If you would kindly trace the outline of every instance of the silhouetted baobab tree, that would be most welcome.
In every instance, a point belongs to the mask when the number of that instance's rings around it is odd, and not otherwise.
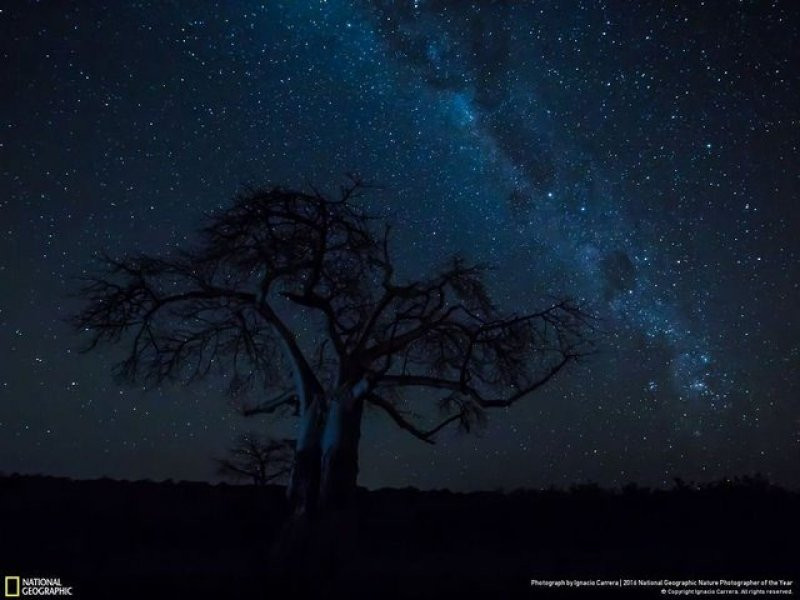
[[[354,495],[358,468],[358,447],[365,404],[384,412],[400,427],[423,442],[433,443],[435,435],[451,424],[469,431],[490,409],[508,407],[527,398],[588,350],[586,315],[570,300],[559,300],[531,314],[502,314],[495,306],[483,282],[484,268],[453,256],[435,272],[405,281],[398,280],[389,247],[389,227],[365,211],[360,180],[352,179],[336,197],[281,188],[251,189],[239,195],[231,207],[212,214],[196,245],[169,256],[102,257],[104,270],[89,280],[82,294],[88,302],[74,322],[90,336],[90,349],[102,343],[125,343],[128,352],[116,371],[125,379],[149,378],[157,383],[169,379],[195,380],[215,372],[229,379],[232,394],[254,389],[264,400],[240,406],[244,415],[290,412],[299,417],[294,461],[287,494],[297,517],[311,516],[317,508],[347,507]],[[407,410],[406,398],[429,398],[440,420],[425,426]]]
[[[279,440],[268,438],[263,438],[253,433],[247,433],[239,436],[235,442],[228,450],[228,455],[224,458],[217,459],[217,473],[224,477],[232,479],[250,479],[255,486],[262,486],[288,476],[291,468],[293,442],[289,440]]]

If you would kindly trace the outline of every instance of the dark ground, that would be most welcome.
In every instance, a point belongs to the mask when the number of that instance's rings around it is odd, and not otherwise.
[[[536,598],[547,593],[529,588],[530,579],[716,579],[793,579],[800,571],[800,495],[770,486],[761,479],[747,479],[702,487],[679,486],[667,492],[631,487],[615,494],[590,485],[563,491],[461,494],[407,490],[362,491],[359,498],[359,540],[356,555],[337,583],[324,585],[328,597],[437,597]],[[0,477],[0,573],[33,577],[60,577],[64,585],[73,585],[76,598],[268,598],[289,597],[267,571],[267,556],[287,511],[281,489],[179,482],[76,481],[38,476]],[[627,590],[614,590],[610,597],[659,597],[659,590]],[[598,597],[589,590],[565,590],[548,597],[575,598]]]

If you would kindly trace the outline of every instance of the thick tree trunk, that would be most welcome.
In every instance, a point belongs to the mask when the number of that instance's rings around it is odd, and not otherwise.
[[[287,499],[292,512],[272,550],[271,561],[272,576],[298,591],[302,591],[302,583],[306,574],[315,570],[312,555],[319,498],[321,471],[321,440],[324,423],[324,411],[323,398],[319,395],[307,407],[302,415],[302,420],[295,448],[295,457],[287,489]]]
[[[318,413],[316,422],[310,418],[303,423],[297,443],[295,463],[287,492],[293,513],[284,531],[273,559],[279,575],[294,591],[306,593],[325,589],[337,579],[348,565],[355,547],[356,533],[355,495],[358,470],[358,451],[363,403],[346,393],[344,398],[336,397],[330,399],[326,414]]]
[[[312,517],[316,511],[319,501],[319,497],[321,470],[321,440],[324,421],[324,409],[320,398],[313,401],[308,408],[303,418],[295,449],[295,458],[287,490],[288,501],[295,517]]]
[[[340,510],[352,508],[354,504],[358,472],[358,453],[363,405],[361,400],[348,395],[343,398],[336,398],[330,405],[322,440],[322,451],[320,505],[323,510]]]
[[[353,565],[357,537],[356,492],[358,469],[358,456],[362,411],[362,402],[348,393],[335,398],[330,402],[322,440],[322,449],[319,515],[315,525],[312,548],[314,566],[319,581],[335,587],[337,580],[348,574]]]

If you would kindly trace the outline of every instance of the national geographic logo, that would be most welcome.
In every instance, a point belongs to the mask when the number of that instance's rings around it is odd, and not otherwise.
[[[38,577],[28,578],[23,578],[19,576],[5,576],[4,581],[4,594],[6,598],[14,598],[36,596],[72,596],[72,586],[68,586],[62,585],[60,578],[42,578]]]

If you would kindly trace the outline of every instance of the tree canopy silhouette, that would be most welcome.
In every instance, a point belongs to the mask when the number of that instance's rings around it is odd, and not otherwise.
[[[334,196],[279,187],[245,190],[230,207],[211,214],[195,245],[165,256],[100,257],[104,267],[87,281],[81,293],[86,303],[73,322],[89,336],[89,350],[103,343],[123,344],[127,352],[116,373],[125,380],[195,380],[213,374],[227,378],[231,394],[240,398],[246,390],[261,400],[240,405],[243,415],[291,413],[300,418],[288,494],[296,515],[312,515],[317,507],[347,506],[354,494],[358,469],[358,449],[364,405],[383,411],[398,426],[420,440],[433,444],[436,435],[451,424],[468,431],[483,420],[488,409],[508,407],[526,398],[590,350],[591,319],[576,304],[565,298],[529,314],[504,314],[493,301],[484,282],[485,267],[453,255],[434,272],[406,280],[398,279],[389,245],[390,226],[366,210],[363,192],[369,188],[354,177]],[[412,398],[429,398],[435,421],[424,424],[406,403]]]
[[[250,479],[254,485],[259,486],[282,479],[290,474],[291,466],[291,452],[294,441],[284,439],[280,440],[264,437],[251,432],[240,435],[228,450],[227,457],[216,459],[218,475],[235,480]]]

